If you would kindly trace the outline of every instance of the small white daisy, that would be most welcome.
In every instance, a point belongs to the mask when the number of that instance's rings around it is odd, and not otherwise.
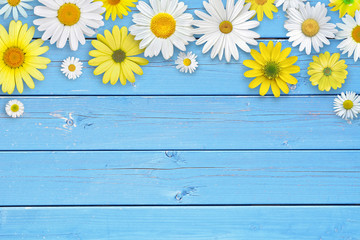
[[[57,48],[62,48],[66,45],[68,38],[71,50],[76,51],[78,48],[79,42],[83,45],[86,43],[84,35],[91,37],[95,34],[94,30],[104,25],[103,16],[100,15],[105,12],[105,8],[102,7],[103,3],[101,2],[93,2],[93,0],[39,0],[39,2],[46,6],[36,6],[34,9],[34,14],[42,18],[34,20],[34,24],[39,26],[38,31],[44,31],[41,39],[45,41],[49,39],[51,44],[56,43]]]
[[[180,72],[190,73],[191,74],[195,71],[198,66],[198,63],[196,59],[197,57],[197,55],[196,55],[191,52],[188,52],[186,55],[184,52],[180,52],[178,57],[176,61],[174,62],[177,64],[176,68],[180,70]]]
[[[306,5],[300,4],[298,9],[292,8],[288,9],[288,20],[285,21],[284,27],[289,31],[287,35],[289,38],[289,42],[293,42],[292,45],[294,47],[300,45],[299,50],[301,51],[306,50],[306,54],[309,55],[313,49],[318,53],[323,46],[323,44],[330,45],[328,38],[334,38],[337,32],[335,24],[329,23],[331,17],[327,16],[327,10],[325,4],[321,4],[319,1],[314,7],[310,6],[309,1]]]
[[[257,12],[253,10],[249,11],[251,5],[249,4],[244,5],[245,0],[240,0],[235,3],[234,0],[227,0],[226,10],[221,0],[209,0],[209,2],[204,1],[203,4],[209,15],[200,11],[196,10],[195,14],[203,20],[195,20],[193,24],[199,28],[195,29],[195,34],[204,34],[196,42],[197,45],[205,44],[202,52],[206,54],[212,47],[211,56],[212,59],[218,56],[221,61],[224,54],[228,63],[233,56],[237,61],[239,58],[239,53],[237,47],[241,48],[244,52],[250,52],[250,48],[247,44],[256,45],[259,43],[254,39],[260,37],[259,33],[249,30],[258,26],[259,22],[254,20],[249,21]]]
[[[275,0],[275,2],[274,2],[276,6],[276,7],[280,7],[282,4],[283,8],[283,11],[287,11],[290,8],[296,8],[296,9],[306,1],[307,0]]]
[[[8,116],[13,117],[11,118],[16,118],[22,116],[24,112],[24,107],[23,103],[17,100],[10,100],[6,105],[5,110]]]
[[[334,103],[334,108],[336,115],[346,120],[357,118],[357,114],[359,114],[360,112],[360,97],[354,92],[345,92],[347,93],[342,92],[341,95],[339,95],[335,98]]]
[[[178,2],[178,0],[150,0],[150,6],[146,3],[142,1],[138,2],[137,9],[141,12],[133,14],[133,22],[136,23],[129,28],[131,34],[135,36],[135,40],[141,40],[140,47],[142,49],[146,48],[144,53],[145,57],[149,57],[158,56],[161,51],[164,58],[168,59],[173,56],[174,46],[182,51],[186,51],[186,46],[190,42],[194,41],[192,24],[193,16],[189,13],[184,13],[188,7],[182,2]]]
[[[28,16],[25,9],[33,9],[33,7],[27,3],[25,2],[30,2],[34,0],[0,0],[0,5],[4,5],[0,10],[0,15],[4,14],[4,19],[7,19],[11,13],[12,11],[13,19],[17,21],[19,16],[19,12],[24,18],[27,18]]]
[[[350,17],[352,16],[346,15],[342,20],[344,23],[338,23],[337,26],[342,30],[337,33],[336,38],[337,39],[345,39],[337,46],[342,52],[344,54],[348,53],[348,57],[354,55],[354,61],[357,61],[360,57],[360,11],[356,11],[355,16],[355,18]]]
[[[68,79],[72,79],[72,80],[76,79],[82,75],[83,62],[82,64],[82,61],[81,63],[79,58],[71,57],[67,57],[63,62],[61,66],[61,71]]]

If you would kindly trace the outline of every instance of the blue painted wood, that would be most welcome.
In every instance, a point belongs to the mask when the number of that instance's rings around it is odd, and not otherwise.
[[[329,240],[350,239],[355,240],[359,239],[360,232],[359,207],[231,207],[140,207],[120,208],[111,207],[107,208],[0,208],[0,240],[13,240],[24,239],[28,240],[49,239],[64,239],[68,240],[81,239],[112,240],[120,239],[135,240],[143,239],[148,240],[158,239],[163,240],[173,239],[178,240],[185,238],[191,240],[218,240],[250,239],[257,240],[286,240],[290,239],[305,240],[325,239]]]
[[[360,179],[360,151],[265,151],[261,152],[247,151],[231,151],[193,152],[157,151],[141,152],[0,152],[0,206],[73,205],[131,205],[234,204],[355,204],[360,202],[360,193],[358,183]]]
[[[6,126],[4,133],[0,135],[0,150],[84,150],[88,149],[103,150],[132,150],[143,149],[150,150],[159,149],[163,150],[176,149],[290,149],[358,149],[360,145],[360,135],[359,120],[354,120],[352,125],[333,114],[333,97],[284,97],[277,99],[270,97],[261,98],[257,97],[188,97],[54,97],[27,97],[19,98],[25,105],[26,112],[23,118],[13,119],[7,117],[4,113],[0,113],[0,126]],[[0,97],[0,105],[4,105],[10,98]]]

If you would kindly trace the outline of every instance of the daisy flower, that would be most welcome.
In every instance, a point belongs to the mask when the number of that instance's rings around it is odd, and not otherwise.
[[[177,64],[176,68],[180,70],[180,72],[190,73],[191,74],[195,71],[198,66],[198,62],[196,61],[197,55],[196,55],[191,52],[188,52],[186,55],[184,52],[180,52],[178,57],[176,61],[175,60],[175,64]]]
[[[7,115],[13,118],[21,117],[23,115],[24,111],[24,107],[23,103],[17,100],[11,100],[6,104],[5,108],[5,112],[6,110]]]
[[[273,19],[273,13],[271,12],[278,12],[278,10],[274,5],[274,1],[276,0],[246,0],[246,3],[251,3],[250,11],[251,10],[255,10],[257,14],[257,17],[258,21],[262,21],[263,19],[264,13],[269,19]]]
[[[318,53],[323,46],[323,44],[330,45],[328,38],[334,38],[337,31],[336,29],[336,25],[328,22],[332,17],[326,16],[327,12],[325,5],[318,2],[314,7],[310,6],[310,2],[305,5],[301,4],[298,9],[292,8],[288,9],[288,20],[285,21],[284,27],[290,32],[286,33],[289,38],[289,42],[293,42],[292,45],[294,47],[300,45],[299,50],[302,51],[305,49],[307,55],[311,54],[312,48]]]
[[[341,30],[337,33],[336,38],[337,39],[345,39],[337,46],[342,52],[344,54],[348,53],[348,57],[354,55],[354,61],[356,62],[360,57],[360,11],[356,11],[355,15],[355,19],[347,15],[341,20],[345,23],[344,24],[340,23],[336,24]]]
[[[83,63],[82,62],[81,63],[79,58],[72,57],[68,57],[68,58],[64,60],[61,66],[61,71],[68,79],[72,79],[74,80],[81,76],[82,74]]]
[[[135,40],[141,40],[140,44],[140,48],[145,50],[144,56],[148,57],[158,56],[161,51],[164,58],[168,59],[173,56],[174,46],[182,51],[186,50],[186,45],[190,42],[194,41],[192,24],[193,16],[188,13],[184,13],[188,7],[182,2],[178,2],[178,0],[150,0],[150,6],[141,0],[136,7],[141,12],[133,14],[133,22],[136,23],[129,28],[131,34],[135,36]]]
[[[255,11],[249,11],[250,4],[244,5],[244,0],[238,0],[234,6],[234,0],[228,0],[226,4],[226,10],[221,0],[209,0],[209,2],[204,1],[203,5],[210,15],[196,10],[195,14],[203,20],[195,20],[193,24],[198,27],[195,31],[195,34],[204,34],[196,42],[197,45],[205,44],[202,51],[203,53],[207,53],[212,47],[211,54],[212,59],[218,55],[221,61],[224,54],[228,63],[233,56],[237,61],[239,58],[238,47],[246,52],[250,52],[250,48],[248,44],[254,45],[258,44],[255,38],[260,38],[259,34],[251,30],[259,25],[259,21],[248,21],[255,15]]]
[[[355,12],[356,10],[360,10],[360,0],[330,0],[329,6],[332,7],[331,11],[335,11],[339,10],[339,17],[341,18],[346,14],[348,14],[353,17],[355,16]]]
[[[245,72],[244,76],[250,78],[256,78],[249,84],[249,88],[253,89],[261,85],[260,90],[260,95],[265,96],[271,86],[272,91],[275,97],[280,97],[280,90],[287,94],[289,93],[289,88],[287,84],[297,84],[297,79],[291,75],[299,72],[301,67],[292,65],[297,62],[298,57],[294,56],[288,57],[291,52],[291,48],[287,48],[281,51],[281,44],[279,41],[275,46],[271,40],[266,47],[265,43],[260,43],[260,53],[255,50],[251,50],[251,55],[255,60],[246,60],[242,63],[248,67],[253,69]]]
[[[335,98],[334,103],[334,110],[337,116],[338,116],[346,120],[357,118],[357,114],[359,114],[360,112],[360,97],[354,92],[345,92],[347,93],[342,92],[341,95],[339,95]]]
[[[94,30],[104,25],[103,18],[101,15],[105,10],[102,6],[102,2],[94,2],[91,0],[39,0],[39,2],[46,6],[36,6],[34,9],[34,14],[42,18],[34,20],[34,24],[39,26],[38,31],[44,31],[42,38],[44,41],[50,39],[51,44],[56,43],[57,48],[62,48],[66,45],[68,38],[71,50],[76,51],[78,48],[79,42],[83,45],[86,43],[84,35],[91,37],[95,34]]]
[[[130,13],[131,11],[129,7],[133,7],[137,6],[133,3],[138,1],[136,0],[94,0],[103,2],[103,6],[104,6],[106,10],[105,18],[107,21],[110,17],[110,14],[112,19],[114,22],[117,16],[122,19],[124,14],[126,16],[127,16],[129,11]]]
[[[280,7],[282,4],[283,8],[283,11],[287,11],[290,8],[296,8],[296,9],[306,1],[307,0],[275,0],[275,5],[276,7]]]
[[[150,62],[143,58],[134,56],[144,52],[145,51],[139,48],[139,41],[134,40],[134,36],[129,34],[126,27],[122,27],[120,31],[119,26],[114,26],[112,33],[105,29],[104,36],[98,33],[97,40],[92,40],[92,44],[96,49],[89,52],[89,56],[95,57],[87,63],[91,66],[97,66],[93,73],[97,75],[103,74],[103,83],[106,84],[109,82],[113,85],[120,79],[121,84],[125,85],[127,81],[134,83],[135,79],[134,73],[142,76],[143,72],[139,65],[146,65]]]
[[[329,52],[325,52],[325,54],[320,54],[319,57],[313,55],[313,62],[310,63],[308,69],[308,73],[310,76],[310,80],[313,86],[318,85],[319,91],[330,91],[331,88],[336,89],[341,87],[347,77],[348,72],[346,71],[347,67],[344,60],[340,60],[340,54],[336,53],[331,56]]]
[[[46,69],[48,64],[50,63],[50,59],[40,56],[48,51],[49,47],[47,46],[42,46],[43,40],[39,39],[32,41],[36,27],[28,27],[27,23],[23,25],[21,21],[14,22],[14,20],[10,22],[9,29],[9,34],[1,24],[0,27],[0,86],[2,83],[2,92],[12,94],[16,86],[19,93],[23,93],[23,80],[29,88],[33,89],[35,86],[32,78],[42,81],[44,77],[42,73],[37,69]]]
[[[4,14],[4,19],[7,19],[11,13],[12,11],[13,19],[18,21],[19,13],[25,18],[29,17],[28,16],[25,9],[33,9],[33,7],[26,2],[30,2],[33,0],[0,0],[0,5],[4,5],[0,10],[0,15]]]

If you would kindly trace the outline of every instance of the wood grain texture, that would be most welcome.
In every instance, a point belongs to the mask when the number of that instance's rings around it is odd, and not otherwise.
[[[265,151],[261,152],[245,151],[225,152],[221,151],[205,152],[201,151],[197,152],[155,151],[143,152],[0,152],[0,189],[1,195],[0,206],[73,205],[140,205],[225,204],[355,204],[360,202],[359,184],[360,180],[360,151]]]
[[[112,207],[108,208],[0,208],[0,239],[7,240],[17,240],[60,239],[71,240],[78,239],[101,240],[116,240],[120,239],[135,240],[143,239],[148,240],[158,239],[163,240],[173,239],[180,240],[185,238],[189,240],[218,240],[250,239],[257,240],[316,240],[320,239],[329,240],[349,239],[358,240],[360,233],[359,207],[234,207],[179,207],[175,208],[157,207],[141,207],[119,208]]]
[[[251,97],[188,97],[57,97],[53,98],[43,97],[27,97],[19,98],[25,105],[26,112],[23,118],[12,119],[8,117],[4,113],[0,113],[0,125],[7,126],[0,136],[0,150],[84,150],[88,149],[99,150],[118,150],[219,149],[337,149],[358,149],[360,142],[359,120],[355,120],[350,124],[333,114],[333,97],[285,97],[277,99],[270,97],[265,98]],[[0,105],[5,105],[9,98],[1,96]]]

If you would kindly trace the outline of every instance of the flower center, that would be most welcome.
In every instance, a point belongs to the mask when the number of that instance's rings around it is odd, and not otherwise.
[[[68,70],[72,72],[74,72],[76,70],[76,66],[74,64],[70,64],[68,67]]]
[[[116,63],[120,63],[124,61],[126,57],[126,53],[123,51],[119,49],[119,50],[114,51],[112,57],[113,59]]]
[[[264,75],[269,79],[274,79],[279,76],[280,69],[277,63],[273,62],[268,62],[264,67]]]
[[[352,37],[355,42],[360,43],[360,27],[359,25],[357,26],[354,28],[353,27],[352,33]]]
[[[121,0],[108,0],[108,3],[111,5],[115,5],[119,4]]]
[[[325,76],[329,76],[333,73],[332,72],[331,68],[327,67],[325,68],[324,68],[323,72]]]
[[[58,18],[61,23],[67,26],[71,26],[76,24],[80,19],[81,12],[79,7],[76,5],[72,3],[65,3],[59,8],[58,13]]]
[[[9,67],[12,68],[17,68],[21,66],[24,62],[25,58],[25,56],[24,52],[20,49],[16,47],[11,47],[6,50],[3,56],[4,63]]]
[[[233,29],[233,26],[231,22],[227,21],[224,21],[220,23],[219,28],[219,29],[222,33],[227,34],[231,33]]]
[[[343,3],[347,5],[353,4],[354,2],[354,0],[343,0]]]
[[[301,27],[303,34],[307,36],[308,37],[312,37],[316,35],[319,32],[320,28],[320,27],[317,21],[313,19],[308,19],[303,22]]]
[[[151,25],[150,26],[151,30],[156,37],[166,39],[168,38],[175,32],[176,28],[176,22],[174,18],[170,14],[166,13],[159,13],[153,17],[151,21]]]
[[[183,60],[183,64],[186,66],[190,66],[191,64],[191,60],[188,58],[187,58]]]
[[[263,5],[268,2],[267,1],[267,0],[255,0],[255,3],[259,5]]]
[[[347,100],[343,102],[343,107],[347,110],[348,110],[352,109],[353,105],[353,102],[351,100]]]
[[[19,105],[15,104],[14,103],[11,107],[11,111],[14,112],[18,112],[19,110]]]
[[[20,0],[7,0],[9,5],[13,7],[18,5],[20,2]]]

